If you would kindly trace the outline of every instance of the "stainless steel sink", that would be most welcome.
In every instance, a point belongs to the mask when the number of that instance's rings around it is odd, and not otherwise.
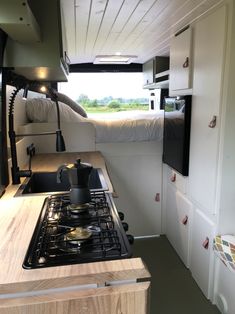
[[[69,191],[70,187],[67,172],[62,172],[62,182],[58,184],[56,180],[57,172],[34,172],[30,178],[26,178],[17,191],[15,196],[23,196],[35,194],[51,194],[58,193],[64,191]],[[101,191],[108,190],[108,188],[103,175],[102,169],[98,168],[93,168],[91,172],[89,183],[89,187],[91,191]]]

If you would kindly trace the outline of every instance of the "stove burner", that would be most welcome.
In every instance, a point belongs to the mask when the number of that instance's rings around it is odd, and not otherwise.
[[[89,204],[87,203],[83,204],[69,204],[67,207],[67,209],[71,211],[71,213],[80,213],[88,210],[89,206]]]
[[[58,248],[63,251],[68,252],[79,252],[81,249],[83,244],[88,242],[90,238],[92,235],[92,231],[91,231],[87,228],[79,227],[75,227],[77,228],[71,229],[64,235],[63,239],[59,244]]]
[[[69,231],[68,232],[65,236],[66,240],[71,241],[81,241],[89,239],[91,237],[92,233],[89,229],[81,227],[77,227]]]
[[[40,215],[24,261],[23,267],[27,269],[52,266],[67,265],[77,263],[91,262],[105,260],[110,260],[130,257],[131,253],[130,246],[116,210],[109,195],[103,192],[96,192],[91,194],[92,199],[90,203],[82,204],[70,204],[69,195],[66,193],[53,195],[46,198]]]

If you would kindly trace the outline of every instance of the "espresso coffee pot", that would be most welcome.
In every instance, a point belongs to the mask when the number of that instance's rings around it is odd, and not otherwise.
[[[57,183],[61,183],[61,177],[62,171],[68,171],[68,175],[70,186],[70,200],[72,204],[82,204],[90,202],[91,198],[89,187],[89,182],[90,174],[93,168],[90,164],[86,163],[82,163],[80,159],[79,159],[73,164],[65,164],[60,166],[57,171]]]

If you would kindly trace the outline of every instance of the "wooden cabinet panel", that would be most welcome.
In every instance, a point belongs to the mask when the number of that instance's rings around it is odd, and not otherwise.
[[[189,177],[189,188],[192,198],[199,203],[200,207],[211,213],[215,212],[216,185],[219,147],[220,115],[221,90],[223,67],[224,51],[225,29],[225,7],[222,8],[196,24],[194,32],[194,65],[193,88],[190,148]],[[216,121],[215,125],[210,124],[215,116]]]
[[[192,206],[191,202],[181,193],[174,188],[174,186],[168,184],[167,190],[166,205],[166,233],[169,240],[184,263],[188,268],[189,264],[189,247],[191,218]]]
[[[22,298],[6,299],[1,299],[0,312],[2,314],[48,314],[115,314],[119,313],[128,314],[148,314],[148,306],[149,282],[135,284],[102,288],[68,292],[34,296]]]
[[[190,83],[191,84],[190,80],[191,66],[191,30],[189,27],[188,29],[179,34],[172,39],[170,45],[170,81],[169,85],[170,91],[186,89],[191,88]]]
[[[213,270],[212,264],[213,252],[213,245],[214,225],[200,210],[196,209],[194,214],[193,221],[192,239],[191,256],[191,267],[192,275],[207,298],[210,298],[211,294],[211,278]]]

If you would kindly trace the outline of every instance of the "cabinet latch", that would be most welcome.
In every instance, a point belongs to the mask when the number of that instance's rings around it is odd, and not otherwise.
[[[203,241],[202,246],[206,249],[210,248],[209,247],[209,239],[207,236],[206,239]]]
[[[189,57],[186,57],[185,62],[183,64],[183,68],[188,68],[189,66]]]
[[[186,214],[185,216],[182,220],[182,223],[183,225],[187,225],[188,220],[188,216]]]

